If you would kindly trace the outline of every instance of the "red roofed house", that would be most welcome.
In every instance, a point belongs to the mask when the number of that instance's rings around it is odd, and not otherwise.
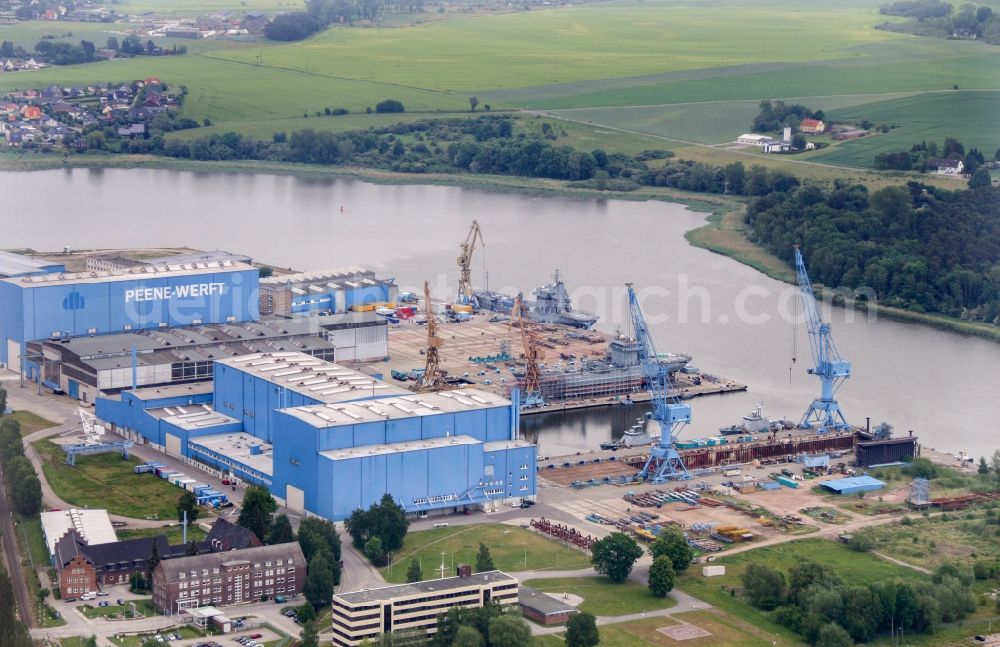
[[[800,123],[799,129],[802,133],[815,134],[822,134],[825,130],[826,126],[824,122],[820,120],[810,119],[803,119]]]
[[[42,115],[42,111],[38,106],[27,105],[22,108],[21,113],[22,117],[27,120],[37,120],[41,119]]]
[[[154,76],[155,77],[150,77],[144,80],[145,85],[152,85],[150,84],[160,85],[161,83],[160,79],[159,78]]]

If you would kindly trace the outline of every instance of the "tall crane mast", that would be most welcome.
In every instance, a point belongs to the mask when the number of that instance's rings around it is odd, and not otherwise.
[[[691,406],[681,403],[672,393],[672,384],[668,369],[661,360],[641,310],[632,283],[627,283],[630,316],[638,349],[638,357],[643,370],[646,387],[650,394],[651,409],[648,418],[657,422],[660,428],[660,439],[652,448],[639,477],[658,483],[673,479],[683,480],[691,478],[675,446],[676,437],[691,420]]]
[[[429,284],[426,280],[424,286],[424,298],[427,333],[426,360],[424,373],[416,382],[414,390],[418,392],[434,391],[443,389],[449,386],[439,365],[439,349],[444,343],[437,333],[437,322],[432,311]]]
[[[523,344],[525,360],[525,375],[522,385],[522,389],[524,396],[522,402],[525,407],[530,408],[544,406],[545,402],[540,387],[540,370],[537,362],[545,357],[537,342],[531,324],[524,316],[522,298],[520,294],[516,297],[511,316],[511,323],[519,328]]]
[[[819,376],[821,385],[821,395],[811,403],[800,423],[801,428],[814,428],[821,433],[843,430],[850,428],[834,395],[839,388],[851,375],[851,363],[841,358],[833,342],[831,331],[831,325],[823,320],[817,302],[800,250],[795,246],[795,262],[799,292],[806,320],[814,364],[813,368],[808,369],[808,373]]]
[[[460,275],[458,289],[458,301],[466,305],[472,301],[473,295],[471,280],[471,261],[477,239],[483,247],[485,244],[480,227],[477,220],[474,220],[466,239],[460,246],[461,250],[457,260],[460,271]]]

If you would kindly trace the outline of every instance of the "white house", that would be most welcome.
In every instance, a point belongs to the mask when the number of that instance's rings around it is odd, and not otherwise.
[[[934,169],[935,174],[950,175],[959,175],[963,173],[964,169],[964,164],[962,160],[948,159],[929,159],[927,163],[928,167]]]

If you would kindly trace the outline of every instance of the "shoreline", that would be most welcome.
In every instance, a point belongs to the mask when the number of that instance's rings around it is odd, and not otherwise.
[[[745,205],[740,208],[710,215],[706,224],[685,233],[686,240],[692,245],[733,259],[752,268],[773,279],[792,285],[796,285],[796,278],[793,270],[765,250],[751,243],[743,233],[746,229],[742,220]],[[986,323],[965,321],[941,314],[912,311],[878,304],[858,305],[857,300],[843,303],[835,303],[838,307],[852,308],[869,316],[884,317],[894,321],[922,324],[943,331],[980,338],[1000,343],[1000,327]],[[817,292],[817,298],[822,300],[822,290]]]
[[[747,204],[742,200],[723,195],[691,193],[658,187],[647,187],[631,192],[611,192],[565,186],[564,181],[508,176],[456,174],[408,174],[363,167],[321,166],[296,163],[249,160],[201,161],[144,155],[106,154],[98,155],[21,155],[17,157],[0,153],[0,172],[26,172],[65,169],[150,169],[198,173],[261,173],[309,178],[350,179],[378,184],[395,184],[447,186],[500,193],[510,193],[540,197],[558,197],[583,200],[655,200],[681,204],[692,211],[706,213],[706,224],[686,232],[685,237],[689,244],[730,258],[781,282],[795,284],[794,271],[768,252],[748,240],[742,217]],[[1000,327],[984,323],[965,321],[941,314],[917,312],[875,304],[873,313],[896,321],[923,324],[943,331],[972,336],[1000,343]]]

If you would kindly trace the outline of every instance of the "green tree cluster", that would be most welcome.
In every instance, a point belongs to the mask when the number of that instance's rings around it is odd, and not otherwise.
[[[625,582],[635,563],[642,555],[642,550],[632,537],[622,532],[614,532],[593,544],[591,548],[591,562],[597,572],[607,576],[614,582]]]
[[[7,488],[12,506],[21,516],[26,518],[40,513],[42,504],[42,493],[40,481],[32,465],[24,455],[24,450],[19,423],[14,418],[6,417],[0,420],[0,461],[3,465]]]
[[[378,549],[375,561],[380,561],[385,555],[400,550],[409,526],[404,510],[397,504],[391,495],[386,492],[378,504],[372,504],[368,510],[356,509],[344,524],[352,539],[354,546],[368,553],[368,544],[373,538],[378,538],[378,544],[372,547]]]
[[[240,514],[237,523],[253,532],[261,542],[265,541],[270,530],[274,513],[277,509],[277,503],[266,488],[258,485],[252,485],[246,489]]]
[[[752,604],[766,610],[773,610],[774,620],[801,635],[810,645],[836,645],[868,642],[896,627],[912,634],[929,633],[941,624],[961,620],[976,609],[976,599],[972,589],[974,573],[961,570],[951,565],[944,565],[936,571],[931,581],[913,581],[898,579],[875,582],[865,586],[847,584],[828,566],[807,560],[795,564],[788,570],[787,587],[785,574],[765,565],[751,562],[741,577],[745,592]]]
[[[571,616],[566,625],[566,630],[565,639],[567,647],[594,647],[600,643],[600,638],[595,616],[593,614],[585,612],[580,612]]]
[[[438,631],[428,640],[428,647],[451,647],[457,644],[496,647],[521,647],[531,644],[530,629],[526,621],[515,612],[494,602],[476,608],[453,607],[438,617]]]
[[[871,192],[864,186],[837,181],[830,188],[808,184],[783,193],[774,192],[751,202],[746,218],[755,241],[769,251],[791,264],[794,244],[800,244],[813,280],[836,290],[844,288],[860,299],[920,312],[936,312],[973,321],[1000,322],[1000,247],[994,243],[1000,239],[1000,187],[985,187],[974,190],[949,191],[914,182]]]
[[[481,542],[477,554],[475,568],[475,572],[483,572],[495,570],[494,563],[489,549],[485,544]]]

